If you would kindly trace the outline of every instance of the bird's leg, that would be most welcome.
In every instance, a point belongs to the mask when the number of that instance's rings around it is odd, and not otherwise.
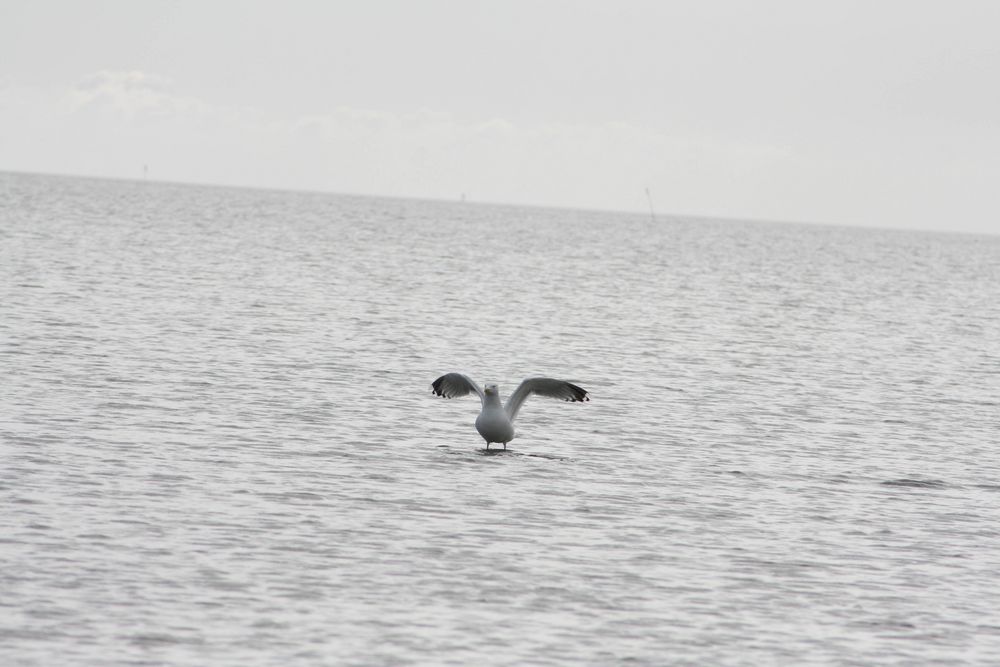
[[[490,443],[488,441],[486,444],[486,448],[488,451],[490,447]]]
[[[503,443],[503,449],[506,450],[507,448],[507,443],[505,443],[507,442]]]

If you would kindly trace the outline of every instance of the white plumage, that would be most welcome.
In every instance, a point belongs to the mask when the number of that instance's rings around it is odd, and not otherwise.
[[[488,384],[482,389],[471,379],[461,373],[449,373],[440,377],[432,383],[432,390],[435,395],[447,398],[454,398],[473,393],[479,396],[483,407],[476,421],[476,428],[485,441],[488,450],[491,443],[502,443],[506,450],[506,444],[515,437],[513,423],[527,398],[535,394],[575,402],[589,401],[588,392],[580,387],[571,383],[551,378],[532,378],[524,380],[509,397],[506,404],[502,404],[497,384]]]

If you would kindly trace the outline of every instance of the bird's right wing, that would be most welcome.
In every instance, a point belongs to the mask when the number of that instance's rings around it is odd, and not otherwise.
[[[472,380],[463,374],[457,373],[448,373],[435,380],[432,384],[432,391],[435,395],[447,398],[454,398],[464,396],[471,393],[477,394],[483,404],[485,400],[484,391]]]
[[[535,394],[572,402],[589,401],[588,392],[575,384],[551,378],[531,378],[523,381],[509,397],[504,407],[509,419],[513,421],[516,417],[521,407],[528,397]]]

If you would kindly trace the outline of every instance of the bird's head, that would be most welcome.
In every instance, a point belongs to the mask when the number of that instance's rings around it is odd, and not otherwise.
[[[498,395],[498,386],[495,384],[486,384],[484,390],[486,395],[491,396]]]

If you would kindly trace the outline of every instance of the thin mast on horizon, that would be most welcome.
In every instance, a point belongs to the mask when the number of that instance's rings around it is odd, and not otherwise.
[[[651,220],[654,224],[656,221],[654,209],[653,202],[649,188],[645,188],[645,193],[646,193],[649,206]]]

